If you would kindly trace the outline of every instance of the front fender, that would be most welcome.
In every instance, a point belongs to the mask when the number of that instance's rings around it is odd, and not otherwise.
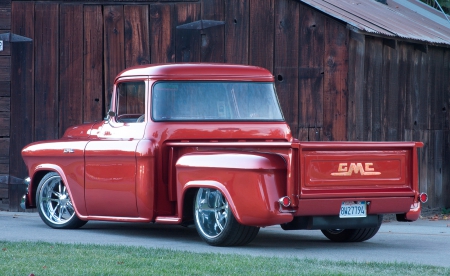
[[[29,175],[31,179],[31,186],[29,190],[32,193],[31,200],[35,198],[34,192],[43,176],[49,171],[57,172],[66,185],[72,200],[77,215],[81,216],[86,215],[86,210],[84,202],[84,151],[87,141],[85,140],[62,139],[58,140],[50,140],[32,143],[24,147],[21,152],[24,161],[28,169]],[[31,203],[30,199],[27,200]]]
[[[31,180],[27,197],[28,204],[37,207],[37,202],[35,202],[37,185],[38,186],[40,181],[45,174],[49,172],[55,172],[59,174],[67,189],[73,204],[75,211],[79,217],[86,213],[84,202],[84,191],[83,187],[73,181],[70,181],[60,166],[53,164],[41,164],[36,167],[31,177],[30,176]],[[40,174],[42,177],[36,177]]]
[[[289,213],[280,213],[278,199],[286,194],[286,164],[284,159],[279,155],[267,153],[247,152],[197,152],[186,154],[179,158],[176,164],[177,190],[177,199],[180,203],[178,213],[182,215],[182,201],[187,190],[193,188],[212,188],[220,190],[227,200],[234,215],[238,222],[244,225],[265,226],[290,222],[294,217]]]

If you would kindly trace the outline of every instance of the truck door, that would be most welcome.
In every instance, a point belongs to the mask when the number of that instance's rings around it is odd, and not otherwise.
[[[145,109],[145,93],[147,89],[145,81],[134,81],[130,82],[119,82],[116,86],[115,97],[112,102],[110,118],[99,127],[97,137],[88,143],[85,152],[85,196],[86,208],[89,216],[138,217],[136,198],[136,147],[143,137],[146,123],[144,119]]]

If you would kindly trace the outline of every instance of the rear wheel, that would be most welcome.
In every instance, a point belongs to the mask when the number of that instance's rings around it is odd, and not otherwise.
[[[259,231],[259,227],[241,225],[235,218],[230,209],[227,201],[219,190],[206,188],[200,188],[197,193],[194,203],[194,218],[197,231],[202,239],[207,243],[214,246],[236,246],[248,244],[254,239]]]
[[[362,242],[367,240],[373,237],[378,231],[380,227],[380,226],[372,228],[350,229],[331,229],[321,230],[324,235],[329,239],[332,241],[337,242]]]
[[[88,222],[79,219],[76,214],[68,191],[59,174],[55,172],[51,172],[46,174],[42,180],[41,180],[36,193],[36,201],[39,214],[42,220],[49,226],[53,228],[66,229],[70,229],[79,228]]]

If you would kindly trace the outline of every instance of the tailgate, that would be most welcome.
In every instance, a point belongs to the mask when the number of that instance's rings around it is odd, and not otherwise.
[[[324,198],[347,197],[384,197],[388,196],[413,197],[417,194],[418,187],[417,148],[422,146],[422,143],[410,142],[307,142],[298,144],[300,173],[300,198]]]

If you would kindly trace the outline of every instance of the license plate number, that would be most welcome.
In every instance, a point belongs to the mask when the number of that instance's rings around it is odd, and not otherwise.
[[[346,202],[342,202],[339,215],[340,218],[348,218],[363,217],[367,217],[367,213],[366,202],[364,201],[344,201]]]

